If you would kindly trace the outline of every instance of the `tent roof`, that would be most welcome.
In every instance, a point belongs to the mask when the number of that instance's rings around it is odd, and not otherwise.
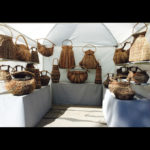
[[[98,46],[116,46],[121,43],[123,42],[132,35],[132,31],[135,24],[136,23],[57,23],[51,30],[48,34],[46,38],[50,40],[56,44],[57,46],[61,46],[62,45],[62,41],[66,39],[72,40],[74,46],[82,46],[86,44],[92,44]],[[141,28],[145,27],[143,23],[141,23],[135,28],[135,32],[139,31]],[[44,40],[44,44],[48,44],[48,42]]]

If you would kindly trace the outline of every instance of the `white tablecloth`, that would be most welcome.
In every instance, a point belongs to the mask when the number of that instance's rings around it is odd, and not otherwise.
[[[103,89],[104,98],[103,101],[103,111],[104,117],[109,127],[150,127],[150,100],[144,99],[143,98],[136,100],[120,100],[115,98],[114,94],[109,91],[109,89]]]
[[[101,106],[102,104],[102,95],[103,86],[101,84],[89,83],[80,84],[66,83],[61,82],[59,83],[52,83],[52,90],[53,102],[54,104],[63,105],[82,105],[97,106]]]
[[[41,89],[37,89],[32,93],[28,95],[20,96],[14,96],[11,94],[0,94],[0,127],[31,127],[36,126],[36,125],[42,118],[45,114],[51,108],[52,100],[50,92],[50,86],[45,86],[47,87],[42,87]]]

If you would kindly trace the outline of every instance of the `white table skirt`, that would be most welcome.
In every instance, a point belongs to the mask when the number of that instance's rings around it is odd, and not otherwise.
[[[59,83],[52,83],[52,91],[53,103],[59,105],[78,105],[101,106],[102,104],[102,95],[103,86],[101,84],[89,83],[80,84],[66,83],[61,82]]]
[[[104,117],[109,127],[150,127],[150,100],[148,100],[144,98],[136,100],[122,100],[116,99],[113,93],[111,93],[109,89],[104,88],[103,90],[104,92],[103,107],[103,111]]]
[[[48,111],[51,108],[52,100],[50,92],[50,86],[47,86],[40,89],[38,89],[34,90],[34,92],[28,95],[20,96],[14,96],[11,94],[0,94],[0,127],[31,127],[36,126],[36,125]]]

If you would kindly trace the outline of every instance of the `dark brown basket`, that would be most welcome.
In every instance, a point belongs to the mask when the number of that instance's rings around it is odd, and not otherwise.
[[[53,55],[54,47],[55,44],[49,40],[44,38],[40,38],[40,39],[37,39],[37,49],[40,54],[46,57],[49,57]],[[47,48],[45,45],[41,45],[38,41],[39,40],[43,39],[44,39],[48,41],[52,44],[52,47],[51,48]]]
[[[12,93],[12,94],[17,96],[29,94],[33,92],[35,88],[36,85],[34,84],[36,83],[34,78],[34,74],[30,72],[26,71],[19,71],[18,73],[17,68],[20,67],[21,67],[22,70],[26,68],[23,68],[23,66],[18,65],[13,68],[13,73],[11,74],[13,78],[11,81],[5,83],[7,84],[5,85],[7,90]]]
[[[83,83],[87,80],[88,76],[88,72],[87,74],[88,70],[85,68],[84,70],[82,69],[83,70],[79,69],[81,70],[77,69],[71,69],[73,70],[69,69],[68,70],[67,76],[71,83]]]
[[[31,61],[31,55],[30,50],[28,46],[28,44],[24,36],[22,35],[18,35],[16,39],[15,45],[16,47],[17,52],[16,53],[16,58],[17,60],[26,61]],[[21,44],[17,44],[17,41],[19,37],[22,37],[24,40],[26,44],[27,45]]]
[[[11,76],[10,72],[10,68],[13,68],[8,65],[1,65],[0,68],[0,80],[6,81],[10,81],[12,79]],[[7,67],[7,69],[6,70],[2,70],[2,67]]]
[[[31,60],[32,62],[39,63],[39,58],[37,50],[37,48],[33,47],[31,47]],[[34,51],[34,49],[35,49],[35,50]]]
[[[44,70],[40,72],[41,76],[40,75],[41,83],[42,86],[47,86],[48,85],[50,80],[50,76],[48,76],[48,73],[50,75],[50,73],[48,71]],[[43,74],[44,72],[45,74],[46,75]]]
[[[96,69],[95,83],[98,84],[102,84],[102,70],[100,65],[98,65]]]
[[[133,67],[135,68],[135,71],[132,71],[133,66],[132,68],[131,66],[130,69],[127,79],[129,81],[133,81],[138,84],[145,83],[147,83],[148,79],[149,81],[149,76],[146,72],[146,71],[143,70],[138,67]]]
[[[60,56],[59,61],[58,65],[59,63],[59,68],[66,69],[70,68],[74,68],[75,66],[75,60],[74,55],[73,48],[72,44],[73,45],[72,41],[67,39],[63,41],[62,44],[62,50]],[[64,45],[64,41],[65,42],[68,41],[70,41],[71,43],[71,45]]]
[[[3,25],[0,25],[1,26],[3,26],[9,30],[11,34],[11,36],[4,35],[0,34],[0,58],[12,59],[16,59],[16,48],[14,44],[12,39],[13,37],[13,35],[11,29],[7,26]]]
[[[113,59],[114,63],[117,64],[125,63],[129,62],[129,53],[130,49],[126,50],[124,50],[125,47],[127,43],[128,43],[132,44],[129,42],[125,42],[122,48],[117,48],[115,51]]]
[[[53,83],[59,83],[60,77],[60,73],[58,63],[58,59],[56,58],[54,58],[52,63],[53,65],[51,74],[51,78]],[[54,60],[57,60],[57,64],[54,65]]]
[[[94,54],[96,51],[96,47],[93,45],[87,44],[89,45],[85,45],[82,49],[82,50],[85,54],[82,60],[79,64],[81,67],[84,67],[88,69],[96,69],[99,64],[99,63],[96,59]],[[95,51],[90,50],[90,49],[86,51],[84,51],[85,46],[86,47],[94,47],[95,49]]]

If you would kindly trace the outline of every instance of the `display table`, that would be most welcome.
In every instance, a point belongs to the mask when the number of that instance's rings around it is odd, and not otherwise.
[[[101,84],[89,83],[80,84],[66,83],[60,82],[62,83],[52,83],[52,91],[53,103],[59,105],[84,105],[97,106],[101,106],[102,104],[102,94],[103,86]]]
[[[40,89],[38,89],[34,90],[34,92],[28,95],[20,96],[14,96],[11,94],[0,94],[0,127],[32,127],[37,125],[37,124],[48,111],[51,108],[52,100],[50,92],[50,86],[47,86]]]
[[[143,99],[133,100],[120,100],[115,98],[114,94],[109,91],[109,89],[104,88],[103,91],[104,91],[103,108],[104,117],[109,127],[150,127],[150,100]]]

